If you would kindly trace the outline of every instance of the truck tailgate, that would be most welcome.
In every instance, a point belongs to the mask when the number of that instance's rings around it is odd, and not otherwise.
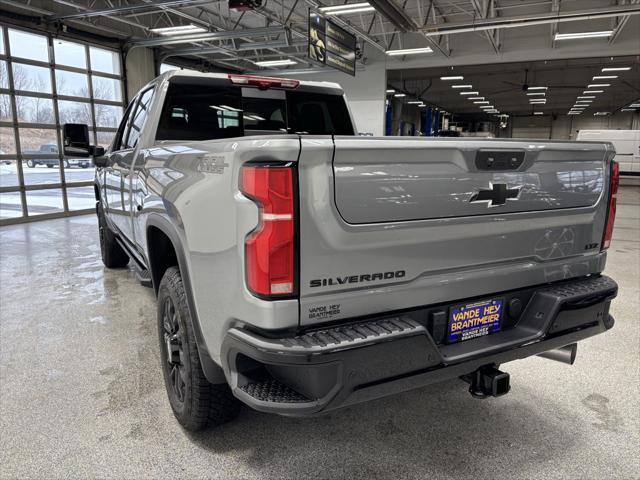
[[[299,167],[300,199],[300,284],[301,324],[310,324],[446,302],[518,288],[601,271],[605,254],[600,249],[607,209],[608,165],[615,152],[608,143],[597,143],[406,138],[326,137],[303,138]]]

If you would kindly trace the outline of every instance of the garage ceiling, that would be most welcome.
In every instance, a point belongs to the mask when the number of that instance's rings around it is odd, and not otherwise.
[[[615,57],[529,62],[492,65],[481,65],[447,68],[434,68],[390,71],[388,75],[388,81],[390,88],[407,93],[406,101],[416,98],[453,113],[480,114],[482,106],[493,106],[502,113],[521,115],[536,112],[547,114],[566,114],[579,102],[586,106],[583,115],[592,115],[598,112],[614,113],[640,101],[640,56]],[[462,80],[441,80],[441,77],[462,76]],[[603,68],[628,68],[630,70],[602,71]],[[478,95],[461,95],[470,91],[477,91]],[[618,77],[593,80],[595,76]],[[471,85],[472,88],[453,88],[461,85]],[[477,104],[476,101],[487,101],[489,104]],[[530,88],[525,92],[525,84]],[[598,85],[589,89],[588,85]],[[539,102],[531,104],[531,100]]]
[[[4,16],[25,23],[34,23],[53,31],[78,29],[116,38],[128,46],[143,45],[158,48],[161,58],[176,62],[176,57],[198,62],[204,67],[244,71],[257,70],[256,60],[290,59],[295,62],[293,69],[317,68],[306,57],[308,9],[332,5],[344,5],[344,1],[288,0],[263,0],[260,8],[243,12],[229,10],[227,1],[187,0],[0,0]],[[465,51],[465,45],[491,52],[498,58],[504,49],[513,50],[527,47],[512,42],[503,32],[545,26],[544,33],[552,44],[556,33],[603,30],[611,32],[604,41],[613,44],[637,26],[640,19],[640,0],[369,0],[370,9],[356,9],[351,13],[332,16],[336,22],[357,35],[361,51],[360,62],[366,61],[368,49],[382,50],[427,47],[440,57],[454,57]],[[198,34],[160,35],[155,29],[176,26],[194,26],[203,29]],[[356,0],[347,3],[362,3]]]

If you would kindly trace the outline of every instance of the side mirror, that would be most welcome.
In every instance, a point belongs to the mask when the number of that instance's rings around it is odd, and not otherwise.
[[[90,146],[88,126],[84,124],[63,124],[63,151],[66,156],[87,157],[91,155],[90,150]]]

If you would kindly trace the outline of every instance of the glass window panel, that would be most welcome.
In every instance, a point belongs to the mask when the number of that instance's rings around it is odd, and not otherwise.
[[[25,185],[48,185],[61,183],[59,160],[57,157],[42,158],[22,160],[23,178],[24,176]]]
[[[15,90],[31,91],[41,93],[52,93],[50,72],[48,68],[23,64],[13,63],[13,78]]]
[[[10,96],[5,94],[0,94],[0,121],[12,122],[12,106]]]
[[[118,52],[103,49],[95,47],[90,47],[90,56],[91,68],[93,71],[97,71],[114,74],[120,74],[120,60]]]
[[[62,100],[58,100],[58,108],[60,120],[60,124],[71,123],[78,123],[90,125],[93,125],[90,102],[77,102]]]
[[[150,89],[143,94],[136,108],[126,143],[128,148],[133,148],[137,145],[138,139],[146,118],[153,97],[154,89]]]
[[[92,80],[93,92],[94,98],[98,99],[114,101],[122,101],[121,88],[121,82],[118,80],[97,76],[93,75]]]
[[[97,132],[97,144],[102,147],[106,150],[110,147],[114,137],[115,137],[116,132]]]
[[[19,128],[20,145],[23,155],[37,155],[37,157],[23,160],[23,172],[25,185],[46,184],[51,184],[60,183],[59,164],[59,159],[57,141],[56,130],[52,129],[41,129]]]
[[[43,190],[31,190],[26,192],[27,202],[27,208],[29,216],[54,213],[63,211],[62,189],[45,189]]]
[[[16,166],[16,156],[15,158],[16,148],[13,128],[2,127],[4,128],[0,128],[0,154],[5,155],[14,155],[7,158],[2,158],[0,161],[0,187],[14,186],[18,186],[18,180]]]
[[[85,69],[87,68],[86,61],[86,53],[84,45],[59,39],[55,39],[53,42],[54,46],[55,62],[58,65],[65,65]]]
[[[94,188],[90,186],[88,187],[81,187],[67,188],[67,198],[69,210],[74,210],[95,209],[96,202],[94,194]]]
[[[8,89],[9,88],[8,83],[8,78],[7,65],[6,61],[0,61],[0,88],[4,88]]]
[[[55,123],[55,118],[53,108],[53,103],[51,99],[23,96],[16,96],[16,102],[18,122],[53,124]]]
[[[22,216],[22,208],[21,197],[20,192],[10,192],[6,193],[0,193],[0,219],[16,218]]]
[[[56,90],[58,95],[74,96],[87,98],[89,97],[88,78],[86,74],[65,71],[63,70],[56,70],[55,74],[56,78]]]
[[[4,41],[3,29],[0,26],[0,54],[5,54]]]
[[[100,127],[110,127],[117,128],[123,113],[122,111],[122,107],[118,107],[114,106],[98,104],[96,102],[95,107],[96,121],[96,125]]]
[[[17,30],[9,29],[9,41],[11,53],[11,56],[46,62],[48,62],[48,55],[47,40],[45,36],[25,32]]]

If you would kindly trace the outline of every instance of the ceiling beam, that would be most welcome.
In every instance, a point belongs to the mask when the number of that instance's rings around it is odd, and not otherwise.
[[[285,29],[281,27],[262,27],[264,28],[247,29],[231,31],[206,32],[175,36],[167,36],[159,38],[153,38],[130,41],[127,46],[148,47],[162,46],[187,43],[204,41],[236,39],[247,37],[278,35],[285,35]]]
[[[161,0],[151,3],[128,5],[98,10],[94,10],[88,9],[82,12],[71,14],[62,14],[50,16],[48,19],[53,21],[85,18],[109,16],[132,13],[143,13],[152,12],[163,7],[174,7],[195,6],[210,3],[212,3],[212,0]]]
[[[491,6],[487,0],[471,0],[471,3],[474,9],[475,13],[479,18],[484,19],[488,18],[495,17],[495,15],[490,16],[492,8],[493,0],[490,0]],[[496,55],[499,55],[500,51],[500,48],[494,36],[497,30],[491,31],[487,30],[483,33],[487,39],[492,47]],[[493,9],[493,13],[495,14],[495,9]]]
[[[553,12],[525,15],[499,17],[488,19],[480,19],[469,22],[455,22],[424,26],[420,29],[426,36],[434,36],[508,28],[526,27],[536,25],[571,22],[582,20],[587,20],[640,14],[640,5],[634,4],[582,10],[576,10],[560,12]]]
[[[620,34],[625,27],[630,18],[629,14],[617,19],[617,23],[614,29],[613,33],[609,39],[609,44],[613,44],[617,39]],[[623,0],[619,3],[626,4],[636,4],[640,3],[640,0]]]

